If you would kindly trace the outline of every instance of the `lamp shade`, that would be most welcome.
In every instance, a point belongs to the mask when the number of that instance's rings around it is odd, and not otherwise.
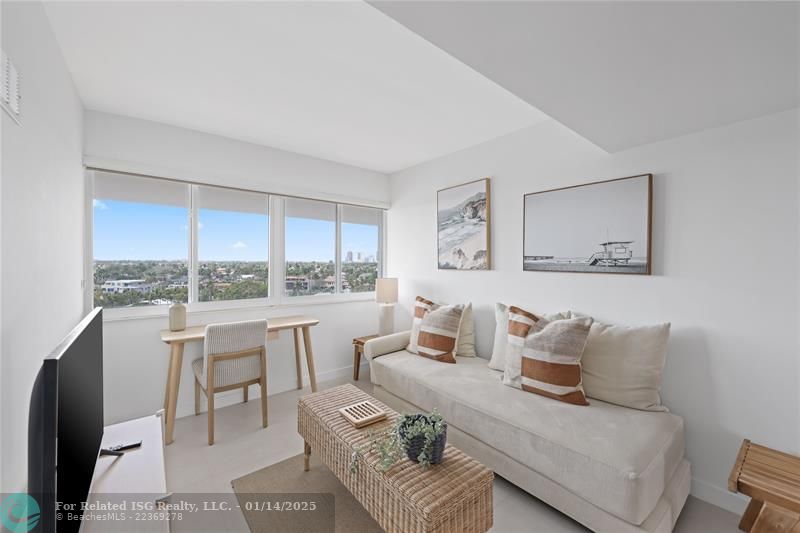
[[[398,278],[378,278],[376,281],[376,301],[379,303],[385,303],[390,304],[397,303],[398,299]]]

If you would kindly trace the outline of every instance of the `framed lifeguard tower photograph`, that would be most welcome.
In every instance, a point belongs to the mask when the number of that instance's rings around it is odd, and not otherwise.
[[[651,271],[652,195],[653,174],[645,174],[614,179],[531,193],[524,195],[523,232],[523,271],[544,271],[649,275]]]

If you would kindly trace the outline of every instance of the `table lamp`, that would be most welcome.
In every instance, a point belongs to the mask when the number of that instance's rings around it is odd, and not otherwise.
[[[379,305],[379,328],[378,335],[383,336],[392,333],[394,328],[394,306],[398,300],[398,278],[378,278],[376,281],[376,300]]]

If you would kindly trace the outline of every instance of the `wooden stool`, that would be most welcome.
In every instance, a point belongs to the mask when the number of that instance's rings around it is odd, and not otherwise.
[[[728,482],[728,487],[731,492],[737,492],[750,496],[751,500],[739,524],[741,530],[754,533],[800,533],[800,457],[794,456],[752,443],[746,438],[742,444]]]

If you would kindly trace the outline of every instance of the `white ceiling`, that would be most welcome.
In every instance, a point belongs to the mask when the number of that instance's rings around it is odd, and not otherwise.
[[[800,41],[800,2],[551,2],[429,1],[423,2],[379,1],[374,6],[607,151],[611,152],[800,106]]]
[[[236,2],[183,3],[47,2],[46,10],[82,100],[87,108],[166,123],[386,172],[396,171],[519,129],[546,118],[542,113],[369,5],[361,2],[320,3]]]

